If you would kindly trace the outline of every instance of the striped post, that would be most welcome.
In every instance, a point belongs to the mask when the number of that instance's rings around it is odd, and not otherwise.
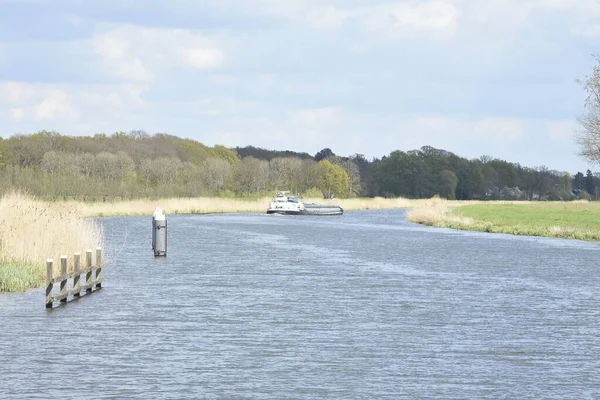
[[[53,277],[53,259],[48,258],[50,259],[47,259],[47,277],[46,281],[47,285],[46,290],[46,308],[52,308],[53,304],[52,299],[53,285],[52,281]]]
[[[87,288],[86,293],[91,293],[92,291],[92,287],[90,286],[92,283],[92,273],[91,269],[92,265],[92,251],[93,250],[90,249],[86,250],[86,267],[90,269],[86,272],[86,284]]]
[[[59,301],[62,303],[66,303],[67,301],[67,296],[66,298],[67,290],[67,285],[68,279],[65,275],[67,274],[67,256],[61,256],[61,278],[62,276],[60,283],[60,296],[66,296]]]
[[[96,268],[97,266],[95,277],[97,282],[102,278],[102,265],[103,267],[102,258],[102,248],[97,246],[96,251]],[[101,282],[98,282],[96,286],[96,290],[101,288]]]
[[[81,292],[80,285],[80,262],[81,254],[80,252],[76,252],[75,254],[74,252],[74,272],[73,285],[74,297],[80,297],[80,290]]]

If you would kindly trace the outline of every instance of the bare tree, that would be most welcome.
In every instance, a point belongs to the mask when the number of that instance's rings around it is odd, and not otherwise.
[[[332,163],[342,168],[347,173],[349,181],[348,186],[348,194],[355,195],[361,192],[361,188],[360,171],[357,164],[350,158],[335,156],[328,158]]]
[[[116,161],[116,167],[117,179],[121,180],[121,181],[125,180],[129,178],[135,178],[135,164],[133,160],[127,153],[121,151],[117,153],[115,163]]]
[[[94,164],[95,160],[95,156],[88,152],[83,153],[75,154],[75,164],[80,174],[87,178],[91,177],[93,173]]]
[[[235,175],[236,189],[242,193],[259,193],[264,192],[268,189],[269,181],[269,163],[266,161],[257,159],[251,156],[243,158],[237,165]]]
[[[61,151],[49,151],[44,154],[40,163],[40,169],[46,173],[70,175],[78,172],[74,155],[72,153]]]
[[[95,166],[94,171],[94,175],[103,178],[107,180],[114,181],[118,175],[117,166],[117,156],[111,153],[105,152],[101,152],[96,155]]]
[[[201,167],[203,171],[205,180],[211,193],[216,194],[225,189],[228,180],[231,173],[231,164],[224,159],[216,157],[210,157],[202,162]]]
[[[301,170],[302,162],[298,157],[275,157],[269,163],[270,183],[270,187],[280,190],[289,190],[293,192],[297,191],[300,185],[299,180],[299,175]]]
[[[598,63],[593,67],[591,75],[585,75],[583,79],[576,81],[587,91],[587,97],[585,103],[586,112],[578,119],[582,130],[578,131],[576,140],[580,147],[580,155],[584,157],[589,161],[595,163],[600,163],[600,55],[594,56]]]
[[[41,170],[47,173],[52,174],[59,173],[62,169],[62,161],[60,157],[56,151],[50,151],[46,152],[42,158],[40,165]]]
[[[298,191],[303,192],[318,187],[321,171],[318,165],[315,161],[311,160],[303,160],[301,164],[299,175],[299,185]]]

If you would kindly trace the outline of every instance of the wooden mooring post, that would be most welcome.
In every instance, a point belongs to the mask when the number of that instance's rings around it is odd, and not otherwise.
[[[96,263],[92,266],[92,250],[86,250],[86,267],[82,269],[80,264],[81,260],[81,253],[74,253],[74,265],[73,272],[69,273],[67,270],[67,256],[61,256],[60,276],[54,278],[54,272],[53,259],[47,259],[46,299],[46,309],[52,309],[54,302],[66,303],[71,295],[73,300],[79,298],[84,291],[87,294],[92,293],[93,289],[99,290],[103,281],[102,272],[103,263],[102,258],[102,250],[99,246],[96,250]],[[59,294],[55,295],[53,287],[58,284],[60,290]],[[86,276],[84,285],[80,284],[81,274]],[[72,285],[68,284],[72,279]]]

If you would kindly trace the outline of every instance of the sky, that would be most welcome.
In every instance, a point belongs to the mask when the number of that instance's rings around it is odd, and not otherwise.
[[[380,158],[396,150],[408,151],[428,145],[471,159],[485,155],[530,167],[545,166],[552,170],[574,172],[598,168],[579,156],[574,134],[580,130],[577,120],[584,112],[586,93],[575,81],[590,73],[596,61],[592,55],[600,52],[600,0],[140,0],[0,0],[0,135],[29,134],[45,129],[72,136],[144,129],[149,134],[166,133],[199,141],[207,145],[247,146],[315,153],[326,147],[342,157],[357,154]]]

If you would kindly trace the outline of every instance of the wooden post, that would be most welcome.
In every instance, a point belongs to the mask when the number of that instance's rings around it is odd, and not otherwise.
[[[67,286],[68,278],[64,276],[67,274],[67,256],[61,256],[61,276],[63,277],[61,281],[60,282],[60,295],[66,295],[67,293]],[[60,300],[61,303],[65,303],[67,302],[67,298],[66,296]]]
[[[85,293],[91,293],[92,291],[91,285],[92,281],[92,273],[91,269],[92,265],[92,251],[93,250],[90,249],[86,250],[86,267],[90,269],[86,272],[86,286],[88,286],[88,288]]]
[[[97,247],[96,250],[96,268],[97,266],[95,277],[97,282],[102,278],[102,265],[103,267],[102,258],[102,251],[101,247]],[[96,290],[101,288],[101,282],[98,282],[96,286]]]
[[[46,281],[47,285],[46,290],[46,308],[52,308],[53,304],[52,300],[53,290],[53,285],[52,281],[53,277],[53,259],[47,259],[47,277]]]
[[[80,285],[80,263],[81,253],[79,252],[75,252],[74,255],[74,276],[73,285],[74,297],[80,297],[80,290],[81,292]]]

